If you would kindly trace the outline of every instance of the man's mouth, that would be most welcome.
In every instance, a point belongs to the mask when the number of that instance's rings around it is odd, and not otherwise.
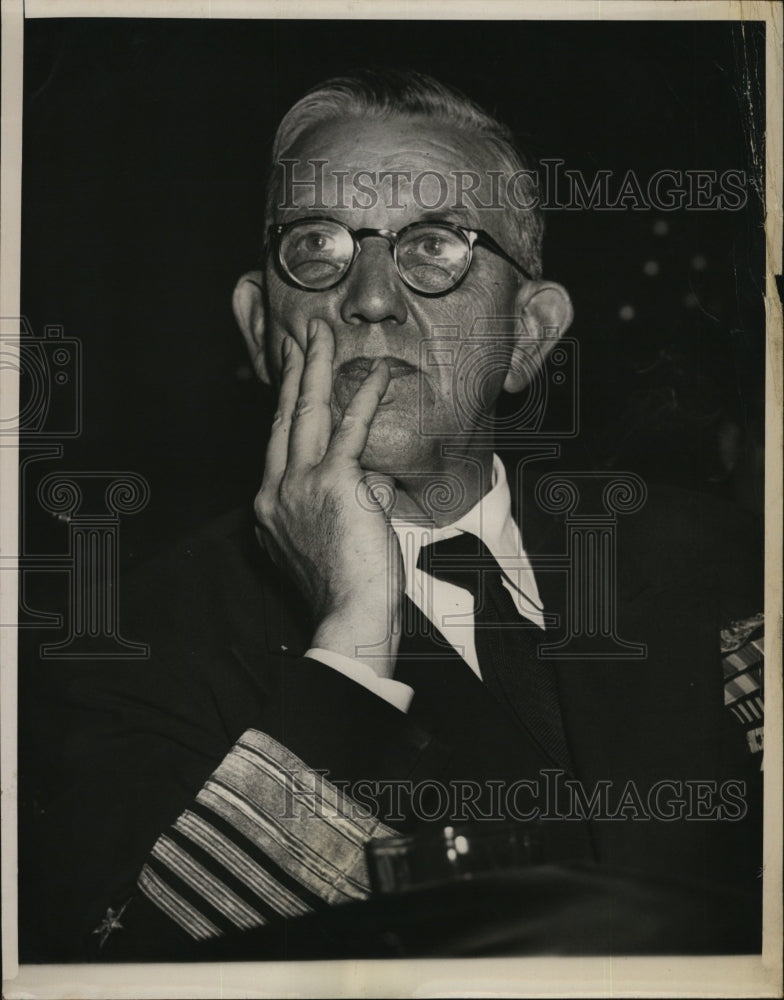
[[[361,382],[366,378],[373,364],[378,358],[363,356],[359,356],[348,360],[339,366],[335,377],[341,377],[353,381]],[[416,374],[418,369],[402,359],[392,356],[383,356],[390,369],[391,380],[397,379]]]
[[[357,356],[342,363],[336,370],[333,385],[334,398],[340,410],[344,411],[366,377],[377,358],[368,356]],[[412,387],[414,392],[418,383],[408,377],[418,375],[419,369],[400,358],[393,356],[382,356],[390,368],[391,380],[383,397],[379,404],[379,409],[391,407],[402,398],[408,399],[412,390],[406,391],[402,387]]]

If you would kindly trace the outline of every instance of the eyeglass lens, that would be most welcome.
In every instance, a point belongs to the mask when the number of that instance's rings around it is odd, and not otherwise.
[[[292,279],[303,286],[315,290],[331,287],[345,275],[354,258],[354,242],[351,233],[338,224],[323,220],[303,220],[284,231],[280,239],[279,252],[282,265]],[[412,288],[425,293],[437,293],[449,290],[463,277],[470,258],[470,243],[461,233],[437,224],[420,223],[407,228],[398,242],[396,250],[396,263],[401,276]]]

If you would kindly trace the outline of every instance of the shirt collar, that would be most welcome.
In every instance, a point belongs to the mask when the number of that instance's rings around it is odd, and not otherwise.
[[[391,522],[400,542],[409,592],[422,546],[453,537],[461,533],[470,533],[480,538],[498,562],[507,580],[520,594],[525,596],[537,607],[542,607],[530,563],[524,550],[521,533],[512,515],[510,491],[504,465],[498,455],[493,454],[491,489],[468,511],[453,524],[437,527],[392,518]]]

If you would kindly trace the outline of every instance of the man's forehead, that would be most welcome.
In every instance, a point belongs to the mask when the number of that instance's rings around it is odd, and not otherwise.
[[[306,130],[286,155],[305,159],[329,156],[337,165],[380,170],[407,170],[420,169],[429,165],[447,167],[452,170],[470,170],[489,166],[487,152],[475,133],[470,133],[449,122],[431,118],[394,115],[381,118],[369,116],[348,116],[321,123]]]
[[[480,138],[452,125],[428,119],[395,116],[383,119],[358,117],[335,120],[308,129],[281,158],[277,165],[281,197],[276,208],[281,222],[306,214],[330,213],[352,224],[396,228],[415,219],[440,219],[476,228],[481,226],[484,214],[481,207],[495,202],[498,215],[498,165]],[[368,221],[358,222],[357,213],[366,217]]]

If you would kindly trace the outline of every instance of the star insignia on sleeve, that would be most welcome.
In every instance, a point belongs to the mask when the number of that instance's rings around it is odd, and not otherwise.
[[[99,935],[99,947],[102,947],[112,932],[124,928],[120,920],[130,901],[128,900],[117,910],[111,907],[108,908],[102,921],[91,933]]]

